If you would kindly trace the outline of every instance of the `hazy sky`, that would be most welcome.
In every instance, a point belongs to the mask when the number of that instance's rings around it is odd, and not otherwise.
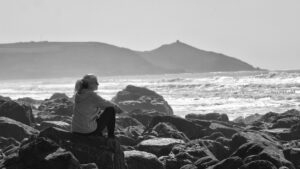
[[[105,0],[0,0],[0,43],[27,41],[97,41],[141,51],[154,49],[163,44],[174,42],[178,39],[186,43],[201,49],[218,52],[241,59],[255,66],[271,69],[300,69],[300,0],[294,0]]]

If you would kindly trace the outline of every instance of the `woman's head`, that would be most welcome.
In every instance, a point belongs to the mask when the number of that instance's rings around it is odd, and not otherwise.
[[[75,85],[75,93],[80,93],[82,89],[86,89],[91,90],[93,91],[98,89],[98,84],[97,77],[94,75],[92,74],[88,74],[86,75],[81,79],[79,81],[78,79]]]

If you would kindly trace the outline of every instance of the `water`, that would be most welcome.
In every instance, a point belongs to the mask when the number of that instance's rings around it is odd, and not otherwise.
[[[264,114],[270,111],[281,113],[291,108],[299,109],[300,105],[300,71],[289,72],[285,71],[264,72],[258,71],[256,72],[230,72],[183,74],[163,75],[129,76],[99,77],[100,83],[98,93],[103,97],[109,100],[116,95],[117,92],[123,89],[129,84],[148,88],[155,91],[163,96],[173,108],[175,114],[183,117],[189,113],[208,113],[215,112],[228,114],[229,118],[233,119],[239,116],[247,116],[255,113]],[[40,100],[48,98],[55,92],[62,92],[71,97],[73,94],[74,84],[78,78],[61,78],[59,79],[43,79],[21,80],[12,80],[0,81],[0,95],[4,96],[8,96],[14,99],[25,97],[29,97]]]

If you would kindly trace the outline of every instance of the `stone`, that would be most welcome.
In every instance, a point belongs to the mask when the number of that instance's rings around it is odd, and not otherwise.
[[[23,140],[25,138],[32,137],[30,136],[36,135],[40,132],[39,131],[27,125],[12,119],[5,117],[0,117],[0,136],[8,138],[11,137],[19,141]]]
[[[81,169],[98,169],[98,166],[94,163],[90,163],[86,164],[81,164]]]
[[[128,116],[117,116],[116,119],[116,125],[121,128],[125,128],[131,126],[138,126],[142,128],[145,128],[145,126],[140,122],[136,119],[132,117]]]
[[[300,168],[300,148],[290,148],[283,151],[283,152],[286,159],[290,161],[294,164],[296,168]]]
[[[198,167],[193,164],[187,164],[183,166],[179,169],[198,169],[196,168]]]
[[[164,114],[154,110],[146,110],[136,109],[132,111],[127,114],[131,117],[132,117],[136,119],[140,122],[145,126],[148,126],[150,123],[153,117],[156,116],[164,115]]]
[[[131,85],[128,85],[126,88],[119,92],[117,94],[112,100],[112,101],[120,106],[120,107],[128,112],[132,112],[131,111],[136,109],[149,110],[154,110],[166,115],[172,115],[173,111],[171,107],[163,97],[155,92],[144,87],[139,87]]]
[[[35,122],[34,120],[34,116],[33,116],[31,107],[26,105],[22,105],[14,101],[6,101],[0,105],[0,116],[2,116],[10,118],[25,124],[30,126],[31,125]]]
[[[240,169],[277,169],[277,167],[270,162],[265,160],[256,160],[258,161],[253,161],[249,163],[245,164],[240,167]]]
[[[114,140],[112,145],[107,143],[107,138],[94,136],[84,136],[76,134],[73,134],[67,131],[56,128],[51,127],[41,131],[38,137],[42,137],[51,139],[61,147],[67,151],[70,151],[80,162],[84,164],[91,163],[96,163],[99,169],[125,169],[124,153],[122,151],[118,140]]]
[[[205,127],[201,126],[190,121],[186,119],[176,116],[154,116],[151,121],[148,127],[145,131],[146,132],[148,132],[152,130],[154,126],[161,122],[168,123],[169,123],[176,127],[177,130],[184,133],[189,139],[193,139],[200,138],[207,135],[210,135],[210,132],[207,131]]]
[[[175,126],[169,123],[159,122],[161,123],[159,123],[153,127],[153,131],[157,132],[158,136],[159,137],[168,138],[172,138],[184,140],[186,142],[190,141],[189,140],[187,136],[182,132],[178,131]]]
[[[163,163],[159,161],[155,155],[147,152],[133,150],[131,151],[126,151],[124,152],[125,158],[128,168],[129,169],[164,169]]]
[[[170,138],[153,138],[155,139],[144,140],[137,145],[137,149],[141,151],[145,151],[154,154],[159,157],[159,156],[168,155],[173,147],[175,145],[179,144],[183,144],[184,142],[183,140]]]
[[[69,131],[70,131],[71,127],[71,125],[70,124],[63,121],[42,121],[38,127],[36,127],[39,131],[40,129],[40,131],[50,127],[54,127]]]
[[[69,99],[69,97],[64,93],[54,93],[49,99],[49,100],[58,99],[64,98],[65,99]]]
[[[207,157],[203,157],[199,159],[194,163],[195,165],[198,169],[205,169],[218,163],[220,161],[216,159],[211,157],[212,156],[205,156]]]
[[[42,114],[49,113],[54,115],[67,116],[72,116],[73,112],[74,103],[69,100],[66,98],[57,98],[59,99],[46,100],[42,102],[38,108],[38,109]]]
[[[240,166],[243,165],[242,159],[238,157],[230,157],[228,158],[223,160],[212,166],[208,167],[208,169],[239,169]]]

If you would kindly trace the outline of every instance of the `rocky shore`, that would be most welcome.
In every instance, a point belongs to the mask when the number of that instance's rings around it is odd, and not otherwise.
[[[264,115],[255,114],[245,118],[240,117],[230,122],[226,114],[213,113],[201,115],[190,113],[184,118],[175,116],[171,107],[164,98],[155,92],[148,89],[129,85],[115,96],[112,100],[128,112],[117,116],[116,125],[116,140],[113,145],[108,144],[105,137],[85,137],[69,133],[70,128],[73,104],[72,99],[61,93],[55,93],[51,98],[39,101],[29,98],[21,98],[17,100],[12,100],[8,97],[0,96],[0,169],[137,169],[300,169],[300,111],[292,109],[282,113],[268,112]]]

